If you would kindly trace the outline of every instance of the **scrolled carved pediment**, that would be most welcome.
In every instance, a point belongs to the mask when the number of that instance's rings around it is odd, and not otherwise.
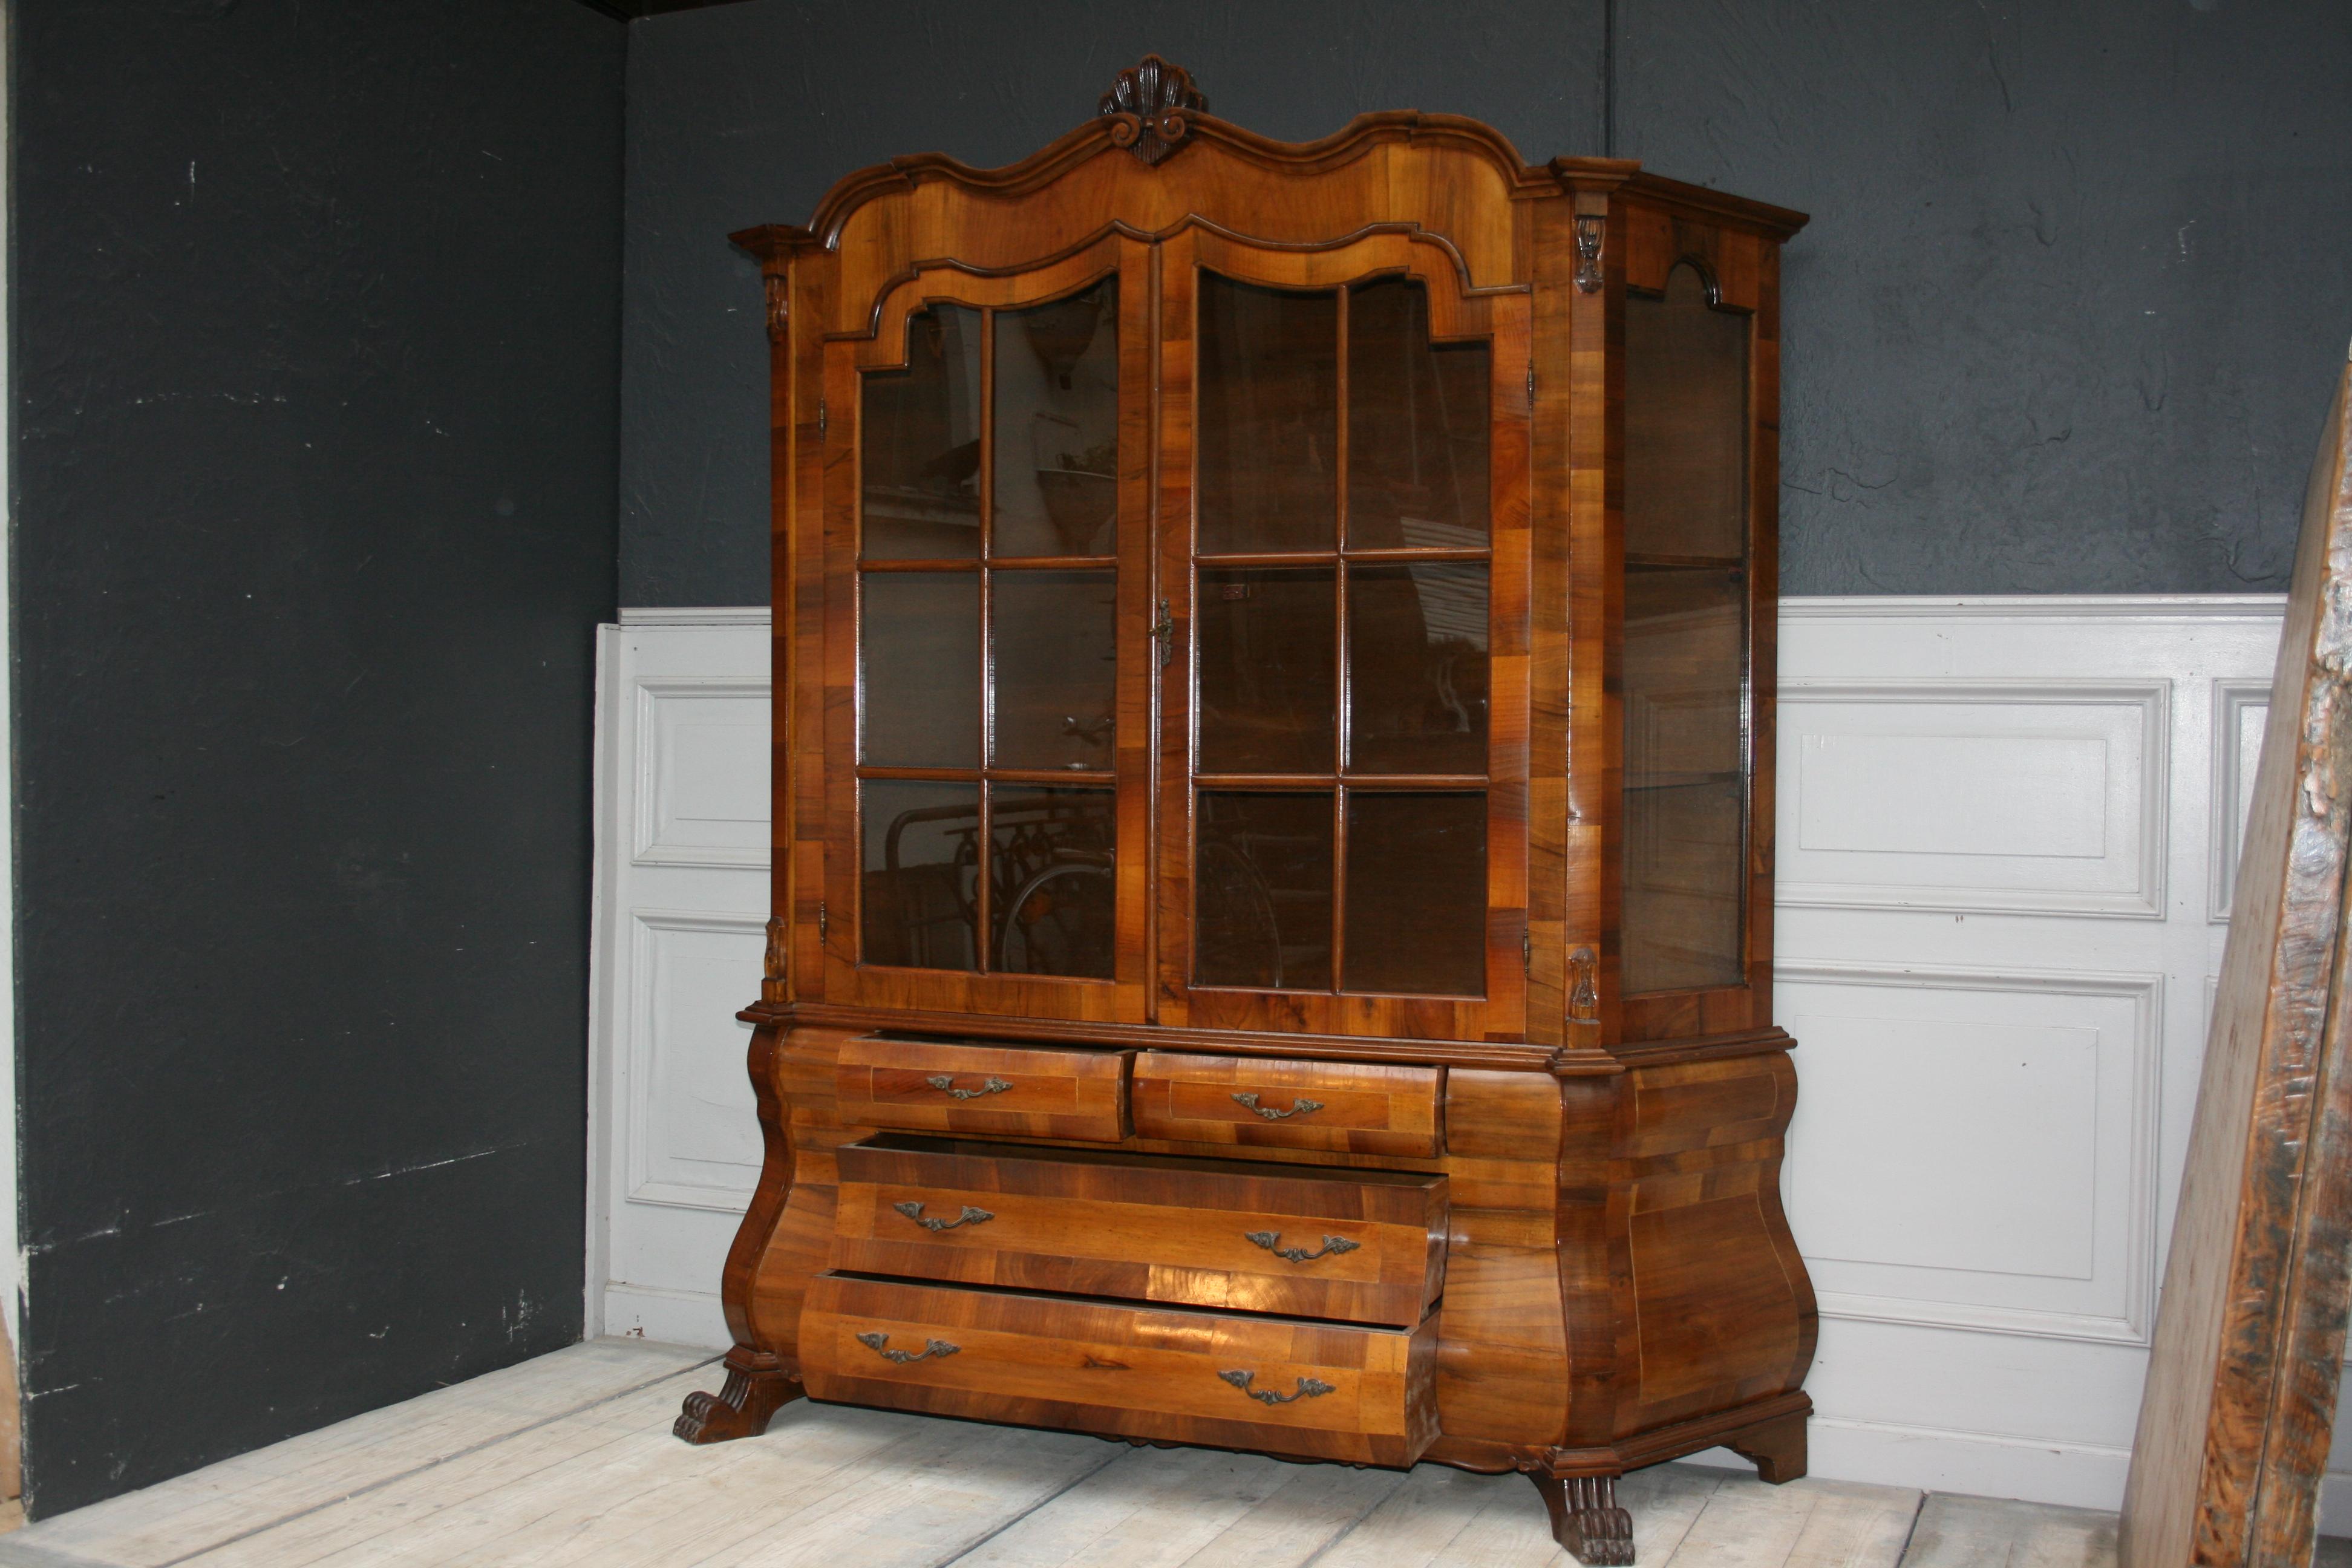
[[[1098,114],[1112,121],[1111,139],[1115,144],[1130,149],[1145,164],[1157,165],[1191,132],[1188,112],[1207,112],[1208,103],[1187,71],[1151,53],[1132,68],[1121,72],[1099,101]]]

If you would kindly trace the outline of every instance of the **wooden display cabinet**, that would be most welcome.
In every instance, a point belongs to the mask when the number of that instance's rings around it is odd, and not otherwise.
[[[1775,1482],[1802,1474],[1815,1303],[1778,1196],[1795,1077],[1770,1013],[1778,254],[1802,216],[1591,157],[1529,166],[1490,128],[1452,116],[1369,114],[1319,142],[1277,143],[1213,117],[1184,72],[1153,58],[1121,76],[1094,120],[1011,168],[911,156],[848,177],[811,222],[734,236],[764,269],[772,361],[775,680],[774,915],[751,1057],[767,1161],[723,1276],[733,1348],[721,1393],[690,1397],[677,1433],[702,1443],[754,1433],[796,1395],[1360,1464],[1437,1462],[1534,1477],[1562,1543],[1591,1563],[1631,1561],[1622,1471],[1727,1443]]]

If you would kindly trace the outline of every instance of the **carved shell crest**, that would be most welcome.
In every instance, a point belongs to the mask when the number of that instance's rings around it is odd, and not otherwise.
[[[1129,148],[1146,164],[1156,165],[1172,152],[1191,131],[1188,111],[1206,112],[1209,104],[1186,71],[1155,55],[1148,55],[1136,66],[1121,72],[1099,101],[1098,115],[1112,120],[1111,138],[1115,145]]]

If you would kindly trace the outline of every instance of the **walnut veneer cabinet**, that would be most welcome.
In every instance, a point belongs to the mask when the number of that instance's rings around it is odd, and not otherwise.
[[[677,1433],[700,1443],[759,1432],[794,1396],[1385,1467],[1426,1460],[1534,1477],[1563,1544],[1591,1563],[1632,1560],[1620,1473],[1724,1443],[1778,1481],[1802,1474],[1815,1303],[1778,1196],[1795,1077],[1770,1009],[1778,255],[1802,216],[1587,157],[1530,166],[1493,130],[1459,117],[1375,113],[1318,142],[1283,144],[1213,117],[1184,72],[1153,58],[1118,78],[1095,119],[1011,168],[911,156],[849,176],[811,222],[734,236],[764,269],[772,340],[775,645],[774,916],[751,1053],[766,1166],[723,1273],[732,1350],[723,1392],[689,1398]]]

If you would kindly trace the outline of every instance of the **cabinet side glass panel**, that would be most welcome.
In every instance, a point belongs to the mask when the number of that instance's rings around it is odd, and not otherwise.
[[[1624,821],[1621,981],[1627,994],[1730,986],[1743,984],[1748,784],[1747,585],[1749,316],[1714,309],[1696,268],[1674,268],[1664,298],[1629,292],[1624,308]]]

